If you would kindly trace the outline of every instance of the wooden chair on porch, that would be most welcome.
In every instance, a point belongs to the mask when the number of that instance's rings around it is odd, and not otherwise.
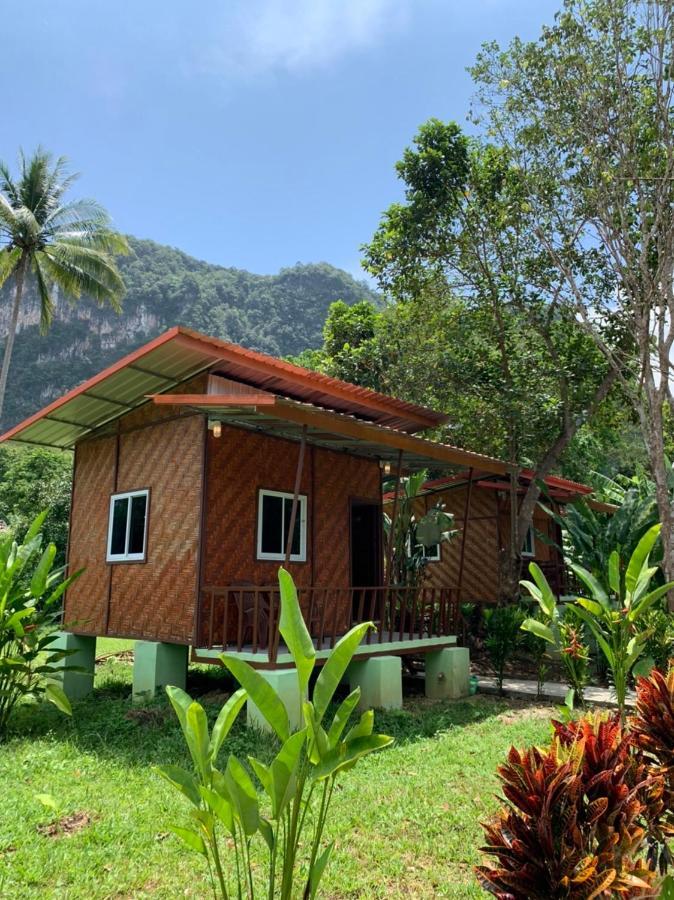
[[[238,646],[252,645],[255,651],[259,648],[267,649],[269,637],[269,618],[270,604],[267,592],[251,582],[232,582],[232,593],[237,611],[236,627],[237,631],[237,642]]]

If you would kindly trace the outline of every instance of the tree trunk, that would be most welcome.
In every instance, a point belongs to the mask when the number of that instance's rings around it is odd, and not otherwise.
[[[559,435],[535,469],[533,477],[528,485],[516,516],[512,514],[511,521],[516,521],[515,536],[511,535],[509,560],[505,560],[502,569],[502,598],[509,602],[514,601],[519,594],[519,586],[522,552],[527,532],[532,524],[534,512],[540,496],[539,482],[549,475],[563,453],[582,425],[591,418],[606,398],[618,377],[616,372],[611,368],[599,386],[585,415],[572,417],[567,420]],[[517,495],[511,492],[511,514],[516,507]]]
[[[653,384],[647,382],[645,388],[647,395],[647,408],[642,404],[638,411],[640,416],[643,435],[649,459],[650,467],[656,489],[656,500],[661,528],[661,540],[663,552],[662,568],[666,581],[674,581],[674,511],[668,482],[670,473],[666,462],[664,443],[664,423],[662,417],[662,404],[656,394],[657,390]],[[669,610],[674,613],[674,592],[670,592],[668,599]]]
[[[0,376],[0,420],[3,411],[9,371],[18,321],[23,292],[24,283],[27,266],[27,257],[24,253],[21,257],[15,272],[15,290],[14,301],[6,339]]]

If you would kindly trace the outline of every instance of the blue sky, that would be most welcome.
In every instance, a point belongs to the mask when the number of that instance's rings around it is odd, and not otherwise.
[[[420,124],[431,116],[464,122],[472,90],[466,71],[483,41],[535,36],[560,5],[560,0],[199,0],[123,0],[115,5],[94,0],[39,0],[23,4],[0,0],[6,31],[3,43],[4,83],[0,158],[13,162],[19,145],[28,150],[41,143],[57,154],[66,154],[82,177],[74,191],[104,203],[120,230],[179,247],[204,260],[269,273],[296,262],[327,261],[358,274],[360,245],[371,237],[383,209],[401,194],[392,168]]]

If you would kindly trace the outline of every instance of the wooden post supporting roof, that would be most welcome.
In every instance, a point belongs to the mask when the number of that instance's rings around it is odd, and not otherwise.
[[[392,514],[391,518],[389,539],[387,553],[386,586],[388,587],[391,582],[393,559],[395,540],[395,529],[397,521],[397,517],[401,477],[403,452],[402,449],[398,451],[396,471],[396,480]]]
[[[284,566],[288,567],[292,550],[292,545],[299,501],[299,495],[306,447],[307,427],[305,424],[302,429],[302,434],[299,451],[296,473],[292,508],[290,522],[286,538]]]
[[[471,467],[469,471],[469,479],[467,489],[466,501],[464,511],[462,540],[460,558],[458,579],[457,598],[458,603],[461,603],[461,597],[463,581],[467,529],[469,520],[473,482],[474,469]]]

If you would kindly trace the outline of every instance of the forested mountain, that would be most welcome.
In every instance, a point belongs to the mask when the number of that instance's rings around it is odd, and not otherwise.
[[[377,296],[363,283],[357,281],[346,272],[324,263],[291,266],[274,275],[257,275],[244,270],[227,268],[200,261],[174,248],[131,237],[132,256],[120,258],[120,267],[127,289],[121,314],[101,308],[85,297],[73,309],[60,299],[53,327],[47,336],[39,335],[39,311],[35,291],[31,288],[25,297],[11,368],[2,428],[19,421],[118,358],[175,324],[180,324],[275,355],[293,355],[322,343],[322,328],[330,303],[340,299],[349,304]],[[0,334],[5,334],[11,301],[11,282],[0,293]]]

